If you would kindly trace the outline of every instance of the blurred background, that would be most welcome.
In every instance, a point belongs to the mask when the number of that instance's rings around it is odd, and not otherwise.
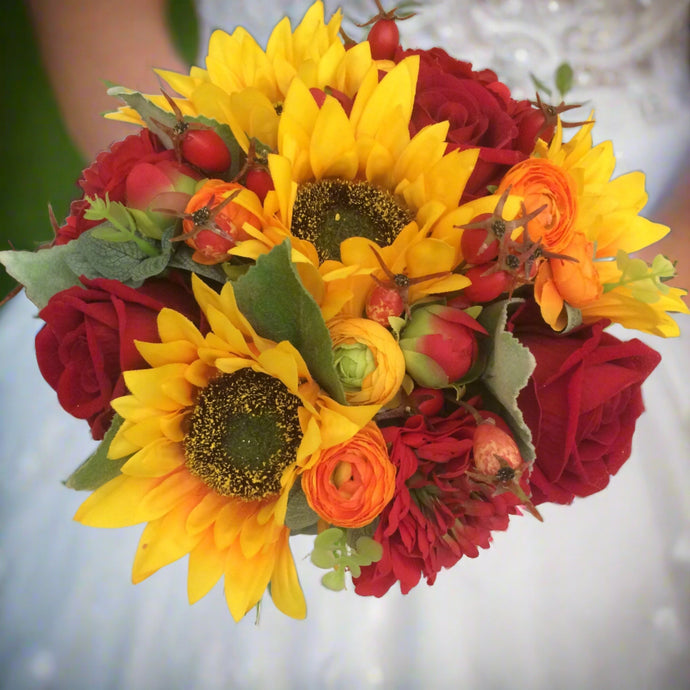
[[[67,216],[70,202],[79,192],[76,182],[81,171],[88,163],[76,149],[67,133],[41,59],[27,7],[22,0],[6,0],[0,8],[0,91],[3,95],[3,104],[0,111],[0,155],[4,169],[0,191],[0,251],[11,248],[31,250],[52,238],[47,203],[51,204],[59,223]],[[167,21],[176,47],[182,58],[191,65],[198,54],[199,33],[194,4],[191,0],[167,0]],[[0,265],[0,300],[16,283]]]

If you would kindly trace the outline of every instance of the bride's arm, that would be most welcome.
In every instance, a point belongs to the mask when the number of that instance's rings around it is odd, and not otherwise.
[[[102,113],[116,108],[120,103],[106,94],[105,80],[150,93],[158,92],[160,87],[152,68],[161,67],[177,71],[186,71],[186,66],[175,50],[166,24],[164,0],[59,0],[27,0],[44,63],[69,132],[82,154],[89,160],[112,142],[136,130],[125,124],[103,119]]]

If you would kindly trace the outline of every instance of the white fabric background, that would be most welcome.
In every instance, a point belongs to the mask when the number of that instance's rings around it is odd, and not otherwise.
[[[393,590],[383,599],[357,597],[351,592],[332,593],[319,586],[320,573],[305,560],[310,550],[309,537],[293,538],[293,549],[308,602],[308,619],[299,623],[282,616],[267,599],[257,627],[252,615],[235,625],[225,606],[221,586],[191,608],[186,601],[186,558],[134,587],[128,581],[140,529],[100,530],[80,526],[70,519],[85,496],[66,489],[59,483],[92,449],[86,426],[60,410],[54,393],[39,375],[33,355],[33,336],[40,326],[33,306],[20,296],[0,312],[0,687],[19,690],[32,688],[129,690],[243,688],[521,688],[550,689],[603,688],[660,689],[688,687],[690,641],[690,406],[686,380],[690,319],[681,319],[684,338],[672,341],[644,338],[665,357],[644,388],[648,410],[639,423],[633,455],[604,492],[568,506],[543,506],[544,524],[528,516],[514,518],[507,533],[497,533],[491,549],[440,574],[433,588],[422,584],[405,597]],[[651,188],[661,178],[666,186],[680,158],[678,140],[688,142],[687,126],[674,117],[653,130],[656,147],[635,145],[651,134],[638,117],[636,134],[614,139],[629,155],[630,166],[648,170]],[[254,19],[253,30],[265,33],[277,2],[224,3],[231,25]],[[619,115],[632,113],[639,103],[625,88],[618,88]],[[202,16],[220,12],[212,0],[200,0]],[[469,57],[470,44],[450,47],[457,56]],[[600,138],[616,135],[617,126],[602,126]],[[660,81],[674,72],[662,61]],[[468,2],[445,3],[466,12]],[[285,6],[303,11],[307,4],[294,2]],[[676,68],[681,70],[682,52],[675,52]],[[660,10],[680,3],[654,3]],[[558,9],[568,11],[575,4],[561,3]],[[676,138],[672,146],[666,138],[670,129]],[[668,37],[654,45],[667,47]],[[619,337],[635,336],[618,329]],[[439,11],[432,1],[427,11]]]

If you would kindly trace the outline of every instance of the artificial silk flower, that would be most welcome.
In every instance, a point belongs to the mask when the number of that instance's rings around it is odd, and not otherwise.
[[[92,492],[74,516],[87,526],[114,527],[145,523],[132,570],[137,583],[173,561],[188,555],[188,597],[194,603],[221,581],[229,611],[239,621],[268,594],[279,610],[296,619],[307,614],[289,537],[314,535],[310,563],[328,570],[321,583],[339,590],[352,578],[356,594],[381,596],[397,583],[404,592],[490,546],[493,531],[507,529],[510,518],[545,501],[564,503],[603,489],[629,456],[636,422],[643,410],[641,385],[659,361],[659,355],[640,341],[621,342],[604,330],[610,321],[666,337],[679,334],[670,312],[686,312],[685,291],[665,284],[675,275],[673,262],[660,255],[649,265],[631,255],[669,230],[638,215],[647,201],[641,172],[612,179],[615,160],[610,142],[593,146],[591,119],[567,142],[558,115],[572,106],[516,101],[491,70],[476,70],[439,49],[408,51],[399,46],[395,19],[378,2],[369,39],[357,41],[340,32],[341,12],[325,22],[322,2],[314,3],[294,31],[286,18],[277,25],[264,49],[242,28],[212,35],[205,67],[184,75],[158,70],[168,87],[150,97],[120,86],[109,91],[127,104],[114,117],[138,123],[143,131],[113,145],[85,170],[80,185],[84,193],[51,243],[35,252],[0,252],[0,260],[21,283],[47,323],[35,338],[39,369],[68,413],[88,422],[100,447],[65,481],[68,487]],[[382,29],[393,42],[381,47]]]
[[[117,527],[147,522],[133,565],[133,582],[141,581],[169,563],[189,553],[189,601],[197,601],[224,575],[227,604],[237,621],[259,602],[269,584],[273,602],[286,614],[300,619],[307,614],[288,543],[289,529],[284,525],[289,490],[312,454],[348,439],[373,411],[355,416],[331,400],[327,404],[298,352],[288,343],[274,343],[259,337],[238,310],[230,283],[218,294],[194,278],[194,295],[211,328],[205,335],[181,313],[165,308],[158,318],[159,343],[138,343],[138,349],[150,368],[123,373],[130,394],[113,401],[112,406],[124,421],[109,447],[110,459],[126,458],[121,474],[94,492],[81,506],[74,518],[86,525],[102,527]],[[319,413],[326,406],[329,414]]]

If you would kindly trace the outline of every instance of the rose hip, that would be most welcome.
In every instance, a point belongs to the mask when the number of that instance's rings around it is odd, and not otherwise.
[[[231,161],[230,153],[222,138],[212,129],[188,129],[183,135],[180,146],[181,154],[188,162],[204,171],[219,173],[226,171],[230,167]]]
[[[464,273],[473,283],[464,289],[463,294],[474,303],[482,303],[491,301],[510,289],[512,278],[510,274],[502,270],[494,271],[494,264],[490,263],[486,263],[471,268]]]
[[[368,35],[372,58],[376,60],[392,59],[399,44],[399,31],[395,19],[379,19],[372,27]]]
[[[476,228],[464,228],[461,240],[461,247],[464,259],[469,263],[474,264],[481,264],[493,260],[498,254],[498,241],[495,237],[492,239],[488,237],[488,229],[481,227]],[[476,220],[482,220],[481,216]]]
[[[245,186],[256,194],[259,199],[263,203],[268,192],[274,189],[274,185],[270,174],[266,169],[256,167],[258,168],[251,168],[247,173],[245,182]]]
[[[380,285],[377,285],[373,290],[367,300],[366,307],[366,314],[368,318],[387,328],[390,326],[388,316],[398,317],[403,313],[405,306],[402,297],[397,290]]]

